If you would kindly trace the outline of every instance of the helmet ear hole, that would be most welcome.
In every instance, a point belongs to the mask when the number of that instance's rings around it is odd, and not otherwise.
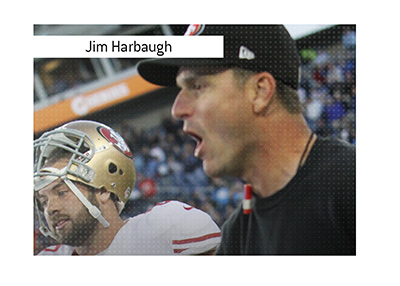
[[[118,169],[116,165],[114,163],[110,163],[108,167],[109,172],[112,174],[118,171],[116,170]]]
[[[124,175],[122,174],[124,173],[122,169],[120,169],[119,172],[120,175]]]

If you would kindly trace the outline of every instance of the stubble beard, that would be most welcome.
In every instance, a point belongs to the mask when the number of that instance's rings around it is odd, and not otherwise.
[[[69,230],[64,231],[56,232],[58,240],[60,243],[76,247],[90,244],[91,238],[99,224],[98,220],[91,216],[86,207],[82,205],[80,210],[75,219],[70,218],[71,226]],[[98,207],[98,204],[96,200],[94,195],[90,194],[88,199],[94,206]]]

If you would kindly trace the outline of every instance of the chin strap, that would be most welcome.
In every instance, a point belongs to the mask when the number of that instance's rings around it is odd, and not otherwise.
[[[103,227],[108,228],[110,225],[108,221],[101,215],[101,211],[95,206],[91,204],[88,200],[79,190],[72,181],[67,178],[66,176],[62,176],[61,178],[66,184],[82,203],[88,210],[90,214],[100,222],[103,226]]]

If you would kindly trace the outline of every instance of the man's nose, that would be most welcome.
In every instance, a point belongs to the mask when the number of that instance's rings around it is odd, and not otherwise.
[[[59,200],[56,198],[49,198],[46,205],[45,210],[49,216],[51,216],[59,212],[61,207],[60,204]]]
[[[173,118],[177,119],[184,120],[192,116],[194,111],[193,107],[193,103],[189,100],[187,92],[185,90],[181,90],[176,97],[173,105],[171,110],[171,114]]]

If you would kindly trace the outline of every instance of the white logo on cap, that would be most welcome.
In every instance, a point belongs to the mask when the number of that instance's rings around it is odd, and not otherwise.
[[[255,56],[254,52],[253,52],[247,48],[243,46],[241,46],[239,52],[239,59],[244,59],[251,60],[255,59]]]

